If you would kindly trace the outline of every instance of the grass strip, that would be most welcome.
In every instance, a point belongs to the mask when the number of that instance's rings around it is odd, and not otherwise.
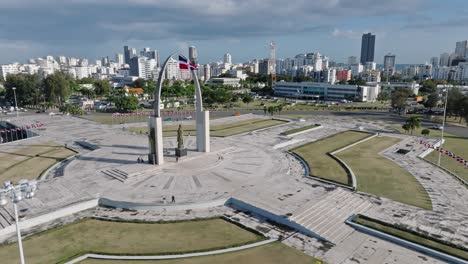
[[[375,219],[370,218],[362,215],[358,215],[353,221],[354,222],[375,230],[415,243],[419,245],[463,259],[468,261],[468,249],[462,247],[427,235],[420,233],[414,231],[401,226],[394,225]]]
[[[307,130],[320,126],[320,124],[312,124],[314,125],[310,125],[294,129],[288,130],[279,134],[283,135],[289,135],[297,133],[303,131]]]

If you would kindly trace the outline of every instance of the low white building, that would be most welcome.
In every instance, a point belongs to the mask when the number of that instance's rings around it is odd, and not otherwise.
[[[18,64],[14,63],[16,64],[10,64],[0,65],[0,77],[2,80],[6,80],[6,76],[10,74],[15,74],[19,72],[18,65]]]
[[[208,80],[207,85],[214,86],[218,86],[223,85],[230,86],[236,88],[240,88],[241,86],[240,82],[240,78],[210,78],[212,79]]]
[[[276,82],[274,91],[275,95],[279,96],[317,100],[336,101],[346,100],[350,101],[375,102],[379,92],[380,91],[378,86],[372,86],[368,85],[364,86],[352,85],[339,85],[327,83],[309,82],[294,83],[281,81],[282,82]]]

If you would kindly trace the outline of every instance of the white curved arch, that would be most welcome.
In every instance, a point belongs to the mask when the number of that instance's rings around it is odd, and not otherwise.
[[[155,92],[155,99],[154,110],[153,115],[156,117],[161,117],[160,109],[161,97],[162,85],[165,78],[165,72],[167,65],[168,61],[175,55],[179,55],[177,53],[173,53],[165,60],[159,73],[158,83],[157,84],[157,88]],[[191,71],[192,77],[194,81],[195,91],[195,95],[197,99],[196,106],[197,113],[198,112],[202,112],[203,110],[201,91],[200,85],[199,84],[198,77],[195,71],[196,70],[192,70],[188,69]]]

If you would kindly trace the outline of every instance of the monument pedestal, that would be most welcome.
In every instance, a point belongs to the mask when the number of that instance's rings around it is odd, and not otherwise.
[[[197,151],[200,152],[210,152],[210,126],[209,111],[199,111],[201,112],[197,112],[196,124],[197,134],[196,139],[197,137]]]
[[[175,153],[176,157],[180,157],[187,156],[187,148],[175,148]]]
[[[163,138],[162,121],[161,117],[150,116],[149,121],[149,148],[150,152],[148,156],[149,164],[160,165],[164,164],[163,151]]]

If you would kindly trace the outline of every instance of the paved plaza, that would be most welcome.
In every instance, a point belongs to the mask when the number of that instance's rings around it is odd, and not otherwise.
[[[353,119],[344,117],[315,117],[304,122],[294,121],[273,127],[224,138],[211,137],[211,153],[196,152],[196,141],[194,135],[183,138],[189,154],[177,161],[174,152],[177,142],[175,137],[164,138],[165,163],[160,166],[137,163],[139,156],[147,160],[148,148],[148,135],[129,132],[128,126],[143,127],[147,123],[122,124],[113,126],[96,123],[85,119],[68,116],[31,115],[10,120],[17,125],[40,122],[45,126],[36,132],[41,136],[0,146],[1,152],[12,152],[21,147],[48,142],[54,142],[68,146],[79,153],[76,157],[53,168],[40,181],[36,198],[24,202],[19,205],[23,219],[31,219],[80,202],[98,198],[107,200],[114,204],[127,205],[139,209],[130,213],[114,209],[98,209],[88,214],[103,217],[119,217],[146,220],[171,220],[226,215],[240,219],[247,225],[269,225],[223,205],[229,198],[234,198],[292,221],[317,234],[335,246],[325,249],[319,240],[297,233],[291,233],[283,242],[331,263],[439,263],[435,259],[357,231],[344,223],[350,216],[358,213],[388,222],[401,224],[415,230],[422,230],[446,240],[467,247],[468,240],[468,190],[450,175],[417,157],[424,149],[419,143],[420,138],[397,134],[383,122]],[[307,177],[302,163],[286,152],[291,148],[344,131],[359,128],[382,135],[402,138],[401,142],[379,153],[413,174],[427,191],[432,201],[433,211],[428,211],[382,198],[356,192]],[[279,135],[284,131],[316,123],[322,127],[292,137]],[[221,124],[253,118],[269,118],[255,114],[211,120],[211,125]],[[0,209],[0,229],[12,225],[11,216],[12,208]],[[394,153],[399,148],[410,149],[409,153],[405,155]],[[180,121],[184,125],[193,124],[193,121]],[[174,125],[179,123],[170,121],[164,124]],[[176,202],[170,201],[173,195]]]

